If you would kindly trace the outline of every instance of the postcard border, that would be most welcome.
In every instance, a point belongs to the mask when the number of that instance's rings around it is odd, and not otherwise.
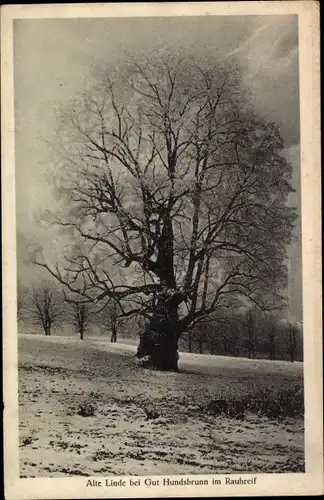
[[[323,433],[321,416],[323,412],[322,385],[322,360],[321,273],[321,203],[320,180],[321,172],[320,129],[319,3],[314,1],[294,2],[250,2],[147,4],[83,4],[2,6],[1,17],[1,54],[2,86],[1,90],[2,120],[1,130],[3,147],[2,151],[3,269],[3,299],[4,410],[5,488],[7,500],[53,498],[53,490],[56,498],[103,498],[109,496],[114,498],[217,496],[241,496],[317,494],[323,492]],[[305,336],[304,341],[305,415],[305,445],[306,473],[290,474],[262,474],[240,475],[244,477],[257,476],[258,480],[256,486],[192,487],[152,488],[144,487],[120,489],[116,488],[86,489],[85,484],[87,478],[52,478],[18,479],[18,456],[11,451],[18,448],[18,395],[13,389],[18,387],[17,363],[17,325],[13,320],[16,316],[16,267],[15,200],[14,147],[13,68],[12,19],[87,17],[119,17],[211,15],[249,15],[263,15],[299,14],[299,32],[301,137],[302,234],[303,294],[304,301],[303,310]],[[197,479],[210,478],[210,475],[184,476]],[[175,479],[180,476],[165,476]]]

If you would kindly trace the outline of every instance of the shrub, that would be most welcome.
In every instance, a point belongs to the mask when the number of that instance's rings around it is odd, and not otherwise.
[[[270,418],[293,417],[303,416],[304,412],[304,398],[303,389],[298,385],[293,388],[283,389],[276,393],[272,393],[268,391],[264,390],[245,398],[245,403],[247,410]]]
[[[230,400],[228,401],[220,399],[221,400],[213,400],[208,404],[206,408],[207,412],[212,414],[216,416],[221,415],[225,415],[231,418],[244,418],[246,408],[243,402],[238,400]]]
[[[205,407],[205,411],[216,416],[221,415],[225,415],[231,418],[244,418],[246,412],[257,414],[272,419],[276,419],[288,417],[303,417],[304,411],[304,396],[302,387],[298,385],[293,388],[281,390],[277,392],[267,390],[263,390],[253,394],[247,395],[243,399],[213,400]]]
[[[95,412],[95,408],[92,404],[88,403],[79,404],[77,414],[83,417],[89,417],[94,416]]]

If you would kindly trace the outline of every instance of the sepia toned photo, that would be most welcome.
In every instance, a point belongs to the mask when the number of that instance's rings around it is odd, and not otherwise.
[[[319,91],[302,61],[316,74],[318,12],[316,2],[284,2],[252,7],[245,14],[236,2],[204,4],[209,13],[192,3],[192,15],[184,4],[148,4],[136,5],[95,6],[38,6],[3,8],[2,36],[8,51],[1,54],[7,80],[2,87],[4,146],[4,311],[5,445],[8,498],[95,498],[105,497],[214,496],[320,493],[322,488],[320,256],[320,172],[319,149]],[[8,437],[11,424],[16,437]]]

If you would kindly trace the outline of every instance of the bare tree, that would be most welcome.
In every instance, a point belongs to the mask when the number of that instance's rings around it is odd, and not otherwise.
[[[230,352],[232,356],[237,356],[239,351],[240,346],[240,342],[242,334],[242,330],[240,322],[234,321],[233,320],[229,322],[230,334]]]
[[[51,329],[54,324],[59,324],[64,312],[63,303],[61,297],[52,284],[48,283],[42,283],[33,288],[31,300],[31,304],[29,308],[30,313],[33,320],[44,329],[45,335],[47,336],[51,335]]]
[[[82,303],[74,302],[70,304],[70,317],[73,325],[75,329],[80,335],[80,340],[84,340],[84,335],[92,321],[93,315],[91,304],[86,303]]]
[[[269,318],[266,325],[265,325],[267,332],[268,339],[269,345],[269,356],[271,360],[275,360],[276,358],[276,354],[277,334],[277,327],[276,323],[273,318]]]
[[[111,334],[111,342],[113,343],[117,342],[117,336],[121,325],[121,321],[120,314],[121,313],[119,305],[117,301],[112,298],[108,303],[103,312],[103,321],[105,328],[107,328]]]
[[[187,342],[188,348],[188,352],[191,353],[192,353],[193,349],[194,338],[193,332],[191,328],[189,328],[185,335]]]
[[[289,322],[286,331],[286,338],[287,352],[289,356],[291,362],[294,362],[296,358],[296,354],[298,345],[298,333],[299,333],[297,325],[293,324]]]
[[[253,359],[256,357],[257,347],[257,324],[255,312],[250,309],[246,313],[245,317],[246,337],[246,345],[248,352],[248,357]]]
[[[244,324],[244,320],[241,314],[235,311],[229,311],[225,317],[221,316],[214,316],[215,320],[214,324],[210,326],[212,326],[213,334],[212,332],[211,337],[216,337],[221,351],[224,355],[228,355],[237,356],[241,341],[244,336],[243,326]]]
[[[17,285],[17,320],[19,324],[23,319],[24,319],[26,310],[27,310],[28,300],[28,289],[20,284],[19,282]]]
[[[211,322],[207,319],[209,318],[205,318],[205,320],[202,320],[196,323],[193,329],[193,338],[198,347],[199,353],[202,354],[204,353],[204,347],[208,341],[208,339],[210,332],[210,328]]]
[[[223,352],[225,355],[225,356],[229,354],[230,350],[230,338],[228,325],[223,322],[219,325],[219,329],[221,344],[222,344]]]
[[[170,59],[161,61],[157,58],[149,64],[132,64],[122,75],[108,76],[78,103],[74,102],[70,117],[64,117],[61,149],[64,171],[70,174],[61,182],[72,206],[70,215],[56,221],[84,244],[82,252],[73,250],[64,264],[52,267],[39,259],[39,264],[46,268],[72,293],[80,293],[84,302],[105,302],[113,298],[119,302],[124,317],[139,313],[148,318],[148,326],[141,334],[137,356],[151,356],[154,367],[161,369],[177,370],[179,336],[193,325],[216,310],[233,307],[233,300],[244,300],[268,310],[275,308],[283,300],[282,291],[286,283],[285,248],[290,241],[296,212],[287,206],[292,168],[281,154],[284,146],[278,127],[258,116],[243,91],[239,71],[209,61],[200,63],[185,59]],[[126,268],[129,272],[126,280],[112,274],[110,270]]]

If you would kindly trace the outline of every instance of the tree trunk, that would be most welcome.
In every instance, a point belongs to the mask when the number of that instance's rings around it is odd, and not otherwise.
[[[169,215],[172,208],[172,197],[170,197],[168,207],[163,216],[163,226],[158,242],[158,255],[155,264],[155,273],[159,277],[161,285],[161,289],[156,295],[154,300],[155,304],[152,318],[145,330],[140,336],[140,342],[136,356],[139,358],[149,357],[151,366],[157,370],[178,371],[178,342],[180,334],[179,323],[178,308],[182,300],[176,290],[176,282],[174,274],[174,265],[173,258],[174,254],[173,247],[174,237],[172,223],[172,217]],[[171,175],[174,166],[169,165]]]
[[[111,337],[111,343],[116,343],[117,341],[117,331],[113,329]]]
[[[84,338],[84,332],[81,328],[80,333],[80,340],[83,340]]]
[[[151,365],[154,369],[169,371],[178,371],[178,342],[179,338],[178,319],[178,306],[172,303],[172,299],[161,294],[158,300],[157,308],[155,314],[146,328],[140,335],[140,341],[136,356],[139,358],[149,357]]]
[[[140,337],[140,341],[137,353],[138,358],[149,356],[151,360],[151,364],[154,369],[168,371],[178,371],[178,341],[170,331],[169,335],[161,332],[151,331],[147,328]]]

